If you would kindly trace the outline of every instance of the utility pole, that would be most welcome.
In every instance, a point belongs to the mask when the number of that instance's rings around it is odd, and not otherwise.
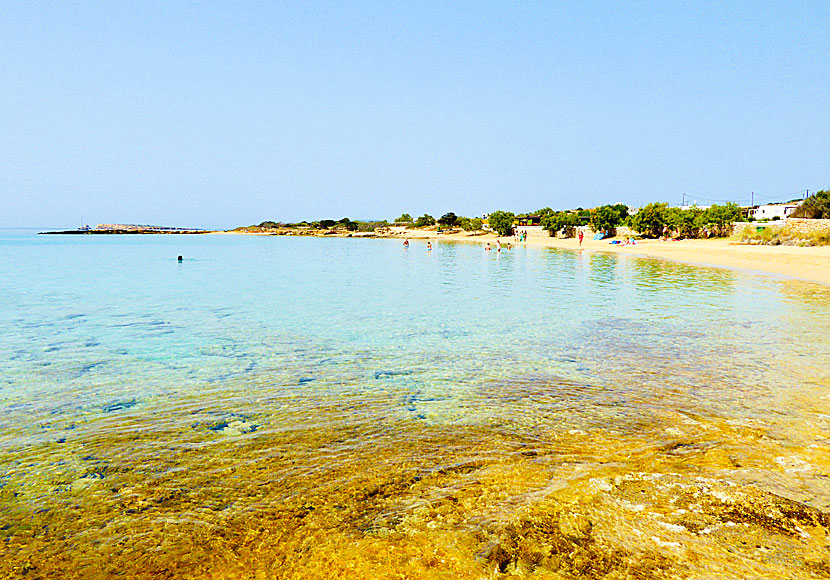
[[[681,207],[684,207],[685,205],[685,193],[681,195],[683,196],[682,198],[682,202]]]
[[[751,194],[751,207],[754,207],[754,190]]]

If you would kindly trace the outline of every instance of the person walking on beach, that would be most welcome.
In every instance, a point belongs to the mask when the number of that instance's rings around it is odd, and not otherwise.
[[[579,244],[581,247],[583,240],[584,236],[584,232],[581,230],[579,230],[578,234],[578,238]]]

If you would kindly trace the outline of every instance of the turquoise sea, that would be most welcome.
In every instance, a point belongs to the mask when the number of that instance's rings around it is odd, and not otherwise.
[[[518,247],[497,254],[475,243],[436,243],[432,252],[416,241],[406,250],[398,240],[218,235],[66,236],[0,229],[0,578],[491,578],[530,575],[549,578],[830,577],[827,531],[830,520],[830,287],[756,274],[601,253]]]

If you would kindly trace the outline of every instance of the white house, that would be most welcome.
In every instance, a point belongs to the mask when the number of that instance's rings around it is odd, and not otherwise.
[[[770,220],[783,219],[789,216],[800,204],[798,203],[785,203],[781,204],[773,204],[761,205],[754,208],[750,208],[748,212],[749,217],[755,220],[768,219]]]

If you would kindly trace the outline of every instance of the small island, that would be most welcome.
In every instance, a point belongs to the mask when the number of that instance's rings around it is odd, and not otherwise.
[[[99,224],[94,228],[86,226],[73,230],[51,231],[40,232],[40,234],[83,235],[111,235],[134,234],[199,234],[212,233],[212,230],[193,228],[129,224]]]

